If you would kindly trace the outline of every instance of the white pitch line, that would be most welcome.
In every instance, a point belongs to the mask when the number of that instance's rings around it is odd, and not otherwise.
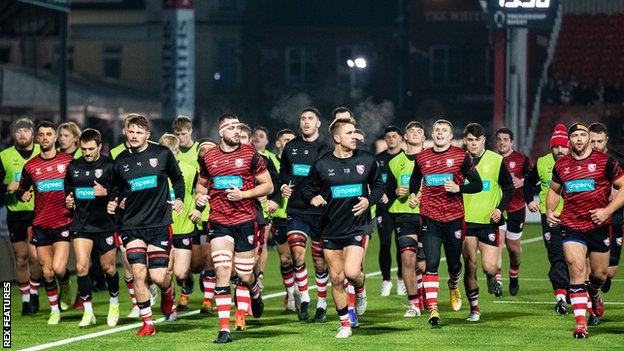
[[[142,322],[138,322],[127,325],[116,327],[101,331],[69,338],[22,349],[24,351],[32,351],[43,350],[76,342],[116,333],[140,327],[142,326]],[[283,290],[282,292],[274,293],[263,296],[263,299],[270,299],[282,296],[286,294]],[[195,310],[179,314],[178,313],[178,318],[199,314],[199,310]],[[521,241],[521,244],[527,244],[542,240],[541,236]],[[373,277],[381,275],[381,271],[377,271],[365,274],[368,277]],[[164,316],[153,321],[156,324],[161,323],[165,321]],[[318,287],[315,285],[309,286],[309,290],[313,290]],[[445,261],[447,257],[443,257],[440,261]],[[397,267],[391,269],[391,271],[396,271]]]
[[[546,305],[550,305],[554,304],[555,301],[498,301],[496,300],[492,302],[495,304],[531,304],[542,305],[542,304]],[[603,303],[606,305],[624,305],[624,302],[613,302],[607,301]]]

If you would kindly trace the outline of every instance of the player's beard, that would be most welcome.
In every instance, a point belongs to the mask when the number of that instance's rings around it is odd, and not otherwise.
[[[20,142],[20,140],[16,140],[15,143],[18,149],[24,150],[25,149],[32,145],[33,141],[32,137],[25,142]]]
[[[239,145],[240,145],[240,139],[239,137],[238,141],[233,138],[229,138],[224,135],[223,138],[224,143],[228,146],[231,147],[235,147]]]

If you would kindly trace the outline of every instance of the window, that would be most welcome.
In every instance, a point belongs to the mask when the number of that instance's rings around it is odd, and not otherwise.
[[[445,45],[437,45],[431,47],[429,53],[429,63],[430,81],[433,86],[455,86],[460,85],[461,81],[462,62],[461,61],[461,50],[458,48]]]
[[[312,83],[316,81],[317,75],[316,62],[317,64],[315,51],[313,48],[301,46],[302,47],[287,47],[285,52],[286,60],[286,80],[287,84],[292,85]]]
[[[347,45],[337,47],[336,63],[337,83],[340,84],[346,85],[350,84],[352,71],[353,69],[354,79],[354,84],[357,88],[368,84],[369,80],[368,70],[366,69],[349,68],[346,61],[350,59],[353,60],[360,57],[370,61],[370,52],[366,46],[358,45]]]
[[[73,59],[74,51],[74,47],[72,46],[68,46],[67,50],[68,54],[67,53],[68,67],[68,72],[73,72],[74,70],[74,63]],[[57,68],[58,70],[59,64],[59,46],[55,46],[54,56],[54,60],[53,67]]]
[[[119,46],[105,46],[102,53],[103,57],[103,73],[104,77],[110,78],[114,78],[119,79],[121,76],[121,68],[122,48]]]
[[[218,49],[216,66],[216,69],[213,75],[214,80],[217,81],[220,86],[226,88],[235,88],[238,84],[240,80],[239,68],[240,64],[239,51],[239,42],[234,40],[221,40],[217,42]]]

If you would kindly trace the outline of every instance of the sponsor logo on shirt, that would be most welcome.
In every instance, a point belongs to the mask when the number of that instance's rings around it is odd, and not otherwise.
[[[21,172],[15,172],[14,175],[14,180],[15,182],[19,182],[21,179]]]
[[[453,175],[450,173],[446,173],[442,174],[431,174],[425,175],[425,184],[428,186],[443,186],[447,180],[453,180]]]
[[[573,193],[591,191],[595,190],[595,186],[594,179],[581,179],[577,180],[566,181],[565,186],[566,192],[571,193]]]
[[[83,200],[90,200],[95,199],[94,189],[91,187],[78,187],[75,189],[75,193],[76,199]]]
[[[384,183],[388,182],[387,181],[388,174],[386,173],[381,173],[381,178]]]
[[[217,176],[213,177],[213,187],[216,189],[229,189],[233,187],[242,188],[243,184],[243,180],[241,176],[235,175],[233,176]]]
[[[409,173],[405,173],[407,174],[402,174],[400,178],[400,186],[408,186],[410,182],[411,174]]]
[[[153,175],[154,176],[148,176],[131,179],[130,178],[129,183],[131,190],[132,191],[136,191],[148,189],[157,187],[157,176]]]
[[[292,167],[292,172],[294,176],[308,176],[311,167],[310,165],[302,164],[293,164]]]
[[[362,184],[348,184],[346,185],[335,186],[331,187],[332,197],[335,198],[345,198],[361,196],[362,194]]]
[[[170,188],[169,189],[169,197],[170,201],[174,201],[176,200],[174,190]]]
[[[64,190],[64,180],[62,179],[51,179],[49,180],[43,180],[36,182],[36,184],[38,192],[62,191]]]
[[[587,169],[590,172],[594,172],[596,169],[596,164],[595,164],[591,163],[593,164],[588,164]]]

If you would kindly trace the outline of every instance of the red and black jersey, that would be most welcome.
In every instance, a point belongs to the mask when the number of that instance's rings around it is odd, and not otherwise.
[[[624,172],[618,162],[604,153],[597,151],[592,151],[590,155],[584,159],[576,160],[569,154],[556,161],[553,171],[552,182],[562,185],[562,195],[564,203],[561,215],[561,225],[580,232],[587,232],[597,228],[591,218],[590,210],[606,207],[609,203],[609,199],[612,183],[622,176]],[[607,223],[611,223],[610,217]]]
[[[49,159],[43,159],[40,154],[26,163],[23,170],[19,188],[16,194],[20,199],[24,192],[28,191],[33,187],[35,199],[35,204],[33,226],[42,229],[59,229],[69,226],[72,220],[72,216],[69,209],[66,208],[65,203],[64,180],[67,170],[69,164],[74,158],[62,152],[57,152],[53,158]]]
[[[210,198],[210,220],[223,225],[235,225],[250,221],[256,218],[255,199],[245,199],[238,201],[228,201],[226,190],[236,187],[244,191],[254,188],[256,177],[267,171],[267,167],[263,158],[252,146],[241,144],[234,152],[224,152],[219,145],[206,153],[200,165],[201,177],[209,179],[208,189]]]
[[[503,161],[511,176],[523,180],[527,177],[529,172],[530,172],[531,166],[529,158],[525,155],[519,152],[514,150],[511,154],[503,158]],[[523,187],[515,188],[510,202],[506,209],[507,212],[515,212],[524,209],[525,205],[525,200]]]
[[[481,191],[483,186],[480,177],[474,168],[471,158],[467,152],[458,147],[450,146],[446,151],[436,152],[432,148],[428,148],[417,154],[414,169],[410,181],[410,193],[417,193],[422,186],[422,194],[420,202],[420,211],[421,215],[440,222],[450,222],[464,217],[463,193],[475,193]],[[446,192],[444,186],[446,180],[452,180],[460,186],[460,192],[456,193]],[[463,184],[466,178],[470,183]]]

